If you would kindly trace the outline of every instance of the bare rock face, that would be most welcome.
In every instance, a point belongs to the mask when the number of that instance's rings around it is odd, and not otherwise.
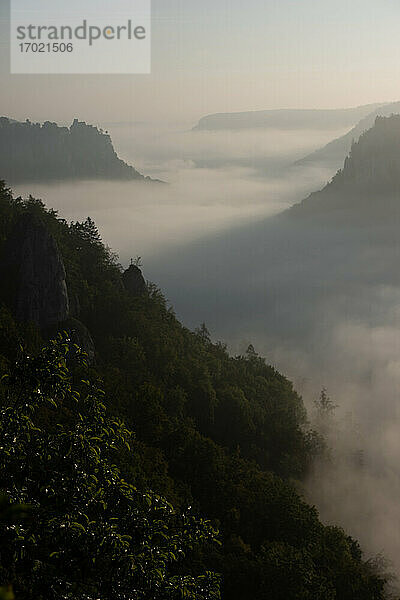
[[[4,249],[2,264],[2,279],[7,287],[10,303],[14,310],[18,320],[26,322],[32,321],[43,330],[66,320],[69,314],[69,304],[64,264],[54,239],[40,219],[31,214],[21,215]]]
[[[0,294],[13,311],[18,321],[35,323],[46,336],[56,336],[59,331],[67,332],[72,342],[82,348],[88,356],[89,363],[95,362],[95,345],[87,327],[77,319],[81,310],[78,296],[73,294],[71,304],[69,301],[64,264],[55,240],[41,219],[33,214],[24,214],[19,219],[4,246],[0,262]]]
[[[87,327],[82,322],[77,319],[70,317],[66,322],[62,323],[62,330],[67,332],[69,337],[73,344],[75,344],[81,348],[87,355],[87,361],[91,364],[95,364],[95,345],[92,337]]]
[[[129,294],[135,297],[144,295],[147,291],[146,283],[141,271],[135,264],[131,264],[127,270],[123,273],[122,277],[123,283],[125,288]]]

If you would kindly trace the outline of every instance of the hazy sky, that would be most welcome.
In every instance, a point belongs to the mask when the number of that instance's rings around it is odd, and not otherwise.
[[[153,74],[132,76],[10,76],[8,49],[8,0],[0,0],[1,46],[1,74],[0,113],[18,118],[69,120],[76,116],[97,122],[158,119],[184,119],[194,120],[206,113],[284,107],[339,107],[375,102],[396,100],[400,99],[400,43],[398,34],[400,26],[400,5],[398,0],[265,0],[186,0],[153,0]]]

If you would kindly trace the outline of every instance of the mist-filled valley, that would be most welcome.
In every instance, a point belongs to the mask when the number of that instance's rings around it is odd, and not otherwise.
[[[225,341],[233,354],[245,353],[250,343],[271,364],[293,380],[307,407],[309,422],[325,436],[329,450],[316,460],[301,487],[309,504],[316,505],[325,524],[339,525],[360,541],[368,557],[382,556],[385,570],[400,575],[400,532],[392,525],[399,521],[400,408],[398,402],[400,382],[400,271],[398,150],[400,146],[399,123],[380,119],[352,150],[338,175],[332,166],[300,160],[348,133],[349,128],[203,130],[192,130],[189,122],[170,126],[139,123],[102,125],[110,134],[117,154],[141,173],[163,182],[102,180],[25,181],[13,184],[14,195],[39,197],[68,221],[81,221],[90,215],[98,226],[102,237],[126,267],[137,256],[146,278],[160,286],[181,321],[192,329],[205,324],[213,340]],[[321,423],[317,402],[323,388],[331,401]]]
[[[164,252],[165,248],[177,246],[263,217],[277,213],[325,183],[335,173],[331,169],[310,167],[293,167],[294,162],[343,132],[343,130],[252,130],[224,132],[191,131],[192,123],[185,122],[168,125],[147,123],[129,124],[103,124],[104,129],[109,132],[118,155],[136,167],[140,172],[167,183],[167,185],[149,185],[141,181],[91,180],[42,182],[32,181],[11,183],[15,192],[25,197],[30,194],[41,198],[62,213],[63,218],[76,220],[90,215],[96,221],[105,239],[120,255],[122,262],[128,263],[133,251],[145,258]]]
[[[323,191],[312,195],[294,208],[272,217],[202,240],[150,262],[149,269],[153,278],[160,282],[180,316],[192,326],[204,321],[217,338],[227,340],[234,351],[242,351],[250,343],[273,364],[293,378],[308,407],[311,418],[321,389],[326,388],[335,408],[325,431],[332,451],[330,459],[317,464],[306,486],[309,500],[316,503],[326,521],[340,523],[374,554],[382,554],[390,561],[394,572],[399,573],[400,537],[393,525],[400,517],[398,505],[400,448],[397,433],[400,427],[399,388],[400,315],[399,310],[399,204],[398,151],[400,141],[398,116],[378,121],[353,149],[343,169]],[[167,266],[173,264],[172,275]]]
[[[251,342],[259,353],[295,380],[313,418],[315,400],[324,386],[337,407],[329,435],[332,451],[331,462],[320,463],[305,488],[311,502],[316,503],[326,521],[340,524],[359,539],[371,554],[384,555],[399,570],[400,536],[390,525],[400,517],[398,502],[400,446],[395,440],[400,421],[397,399],[399,391],[399,278],[398,207],[395,190],[379,189],[383,182],[376,180],[373,195],[357,190],[328,189],[328,207],[323,210],[323,197],[313,199],[300,210],[275,216],[326,184],[334,174],[327,168],[293,166],[294,162],[344,132],[255,130],[215,132],[191,131],[189,127],[152,129],[144,124],[107,125],[118,153],[142,172],[166,181],[167,185],[150,185],[139,182],[94,181],[46,184],[29,182],[15,186],[15,192],[40,197],[69,221],[93,216],[104,238],[126,263],[137,254],[143,259],[145,275],[163,289],[180,318],[192,328],[205,322],[214,339],[226,341],[234,352],[243,352]],[[330,203],[344,203],[341,210],[331,210]]]
[[[238,0],[69,0],[0,0],[0,600],[400,600],[400,84],[399,43],[400,3],[395,0],[257,0],[244,4]]]

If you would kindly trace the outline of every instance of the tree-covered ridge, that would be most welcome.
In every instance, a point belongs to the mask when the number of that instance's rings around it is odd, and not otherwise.
[[[314,219],[340,216],[344,220],[374,226],[377,222],[391,225],[398,222],[398,208],[400,197],[400,115],[395,114],[388,117],[380,116],[376,117],[373,127],[363,132],[358,141],[352,143],[350,152],[346,158],[343,167],[322,190],[312,193],[309,197],[282,213],[283,218],[304,217]]]
[[[374,126],[362,134],[357,142],[353,144],[349,155],[346,159],[343,170],[338,173],[332,182],[338,184],[348,182],[369,189],[372,185],[374,190],[383,193],[390,191],[399,194],[400,188],[399,168],[400,164],[400,114],[393,115],[388,117],[377,116]]]
[[[0,172],[11,182],[77,179],[104,179],[143,180],[147,179],[136,170],[118,157],[114,149],[109,135],[93,126],[75,119],[70,127],[59,127],[56,123],[46,122],[44,124],[12,121],[2,116],[0,120]]]
[[[118,453],[118,466],[123,476],[139,489],[151,489],[165,497],[182,512],[190,505],[193,512],[208,517],[221,532],[222,547],[199,549],[186,561],[186,572],[195,576],[209,571],[223,574],[222,595],[228,600],[295,600],[378,600],[384,597],[384,578],[375,573],[373,565],[364,561],[359,546],[339,528],[322,526],[315,509],[304,502],[293,483],[304,476],[321,442],[309,428],[302,402],[289,381],[271,367],[250,348],[245,356],[231,357],[224,346],[212,342],[204,326],[193,333],[180,324],[158,289],[150,284],[145,294],[133,295],[123,286],[120,266],[112,253],[103,245],[93,221],[68,224],[37,201],[15,199],[3,185],[0,195],[0,263],[4,258],[6,242],[22,215],[36,215],[53,235],[64,259],[69,293],[79,307],[79,318],[89,329],[95,343],[96,357],[84,378],[90,381],[102,380],[107,410],[137,433],[131,448]],[[3,302],[0,320],[0,363],[3,373],[9,372],[18,358],[20,341],[35,355],[49,332],[40,332],[31,324],[16,322],[11,307]],[[48,418],[50,427],[55,419]]]
[[[331,141],[327,144],[294,163],[299,166],[305,166],[309,165],[333,168],[334,171],[339,169],[343,166],[343,162],[345,158],[349,153],[354,142],[358,141],[361,135],[373,127],[377,117],[396,115],[400,113],[400,102],[394,102],[381,105],[362,118],[353,128],[342,136]]]

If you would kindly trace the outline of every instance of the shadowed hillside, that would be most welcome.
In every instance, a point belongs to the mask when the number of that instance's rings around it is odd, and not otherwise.
[[[21,123],[2,117],[0,121],[0,170],[6,179],[12,182],[91,179],[148,180],[131,166],[119,159],[113,147],[110,136],[97,128],[75,119],[70,127],[59,127],[56,123],[45,122],[43,125],[29,122]]]
[[[146,284],[136,263],[124,272],[111,252],[103,245],[93,221],[68,224],[38,201],[14,199],[3,185],[0,189],[0,263],[9,284],[3,289],[0,313],[0,375],[32,359],[20,359],[20,343],[35,357],[45,338],[65,329],[73,336],[80,324],[86,328],[95,348],[88,373],[73,368],[72,380],[102,380],[108,412],[124,420],[137,433],[134,442],[115,457],[123,475],[139,489],[151,489],[169,498],[180,511],[190,506],[192,512],[206,516],[221,529],[222,547],[197,548],[192,542],[190,554],[172,554],[169,562],[181,559],[175,574],[187,573],[193,576],[210,571],[223,574],[223,598],[230,600],[380,600],[384,598],[384,579],[373,563],[365,562],[359,545],[339,528],[323,526],[314,507],[307,504],[297,489],[324,443],[310,428],[302,401],[288,380],[264,361],[250,346],[244,355],[230,356],[223,344],[212,342],[205,325],[192,332],[181,324],[155,285]],[[50,506],[57,519],[65,520],[63,504],[54,503],[52,492],[40,486],[34,501]],[[30,567],[18,558],[16,571],[20,589],[29,589]],[[45,567],[49,552],[43,551],[36,560],[36,587],[47,580]],[[45,384],[59,373],[39,356],[40,373],[46,375]],[[157,544],[175,534],[173,523],[166,519],[162,536],[157,535]],[[29,252],[17,250],[20,232],[29,230]],[[17,500],[22,471],[16,467],[12,474],[13,493]],[[43,272],[37,264],[44,246],[55,256],[48,258]],[[100,567],[90,565],[91,580],[103,582],[105,576]],[[54,430],[54,418],[45,412],[41,425]],[[204,588],[198,599],[213,600],[220,596]],[[0,573],[11,573],[9,562],[0,563]],[[79,524],[81,539],[91,541],[84,526]],[[75,466],[68,453],[61,464]],[[147,569],[153,566],[158,554],[153,551]],[[0,392],[1,402],[8,402],[9,392]],[[171,596],[141,595],[137,598],[167,598]],[[46,471],[35,454],[41,476]],[[46,319],[46,296],[52,302]],[[26,292],[26,272],[30,275],[28,296]],[[62,564],[63,554],[50,557]],[[99,597],[95,586],[88,597]],[[58,369],[63,364],[56,355],[54,359]],[[51,281],[51,296],[44,293]],[[79,545],[80,552],[85,558],[85,546]],[[148,581],[146,567],[141,581]],[[36,546],[32,547],[33,557],[38,557]],[[20,259],[18,266],[13,259],[17,253]],[[37,434],[23,441],[30,444]],[[26,382],[33,381],[28,371]],[[13,294],[4,293],[12,287]],[[106,597],[115,598],[112,591]]]
[[[389,116],[400,113],[400,102],[395,102],[382,105],[370,113],[345,135],[332,141],[322,148],[299,160],[294,164],[297,166],[307,166],[326,167],[335,170],[340,168],[345,158],[350,151],[353,143],[359,140],[360,136],[374,125],[377,116]]]
[[[320,217],[343,218],[359,224],[366,223],[372,224],[378,221],[393,224],[393,219],[398,221],[400,210],[400,115],[395,115],[388,117],[376,117],[374,126],[362,134],[358,142],[353,144],[343,167],[323,190],[312,194],[300,204],[296,205],[281,216],[306,216],[316,219]]]
[[[222,337],[234,348],[242,349],[250,340],[281,369],[297,378],[311,401],[325,385],[341,407],[341,417],[348,424],[351,412],[357,425],[351,426],[342,466],[336,471],[324,466],[312,487],[320,501],[318,505],[327,519],[341,522],[373,552],[384,550],[400,574],[400,546],[397,531],[392,532],[393,524],[399,520],[397,477],[400,450],[389,441],[399,432],[398,403],[399,375],[398,364],[400,269],[399,217],[400,213],[400,117],[377,118],[375,126],[364,134],[354,146],[343,168],[326,187],[280,215],[255,222],[216,236],[209,236],[152,261],[148,266],[152,277],[159,281],[173,302],[179,316],[191,325],[203,319],[215,336]],[[363,454],[362,466],[353,462],[358,452]]]

